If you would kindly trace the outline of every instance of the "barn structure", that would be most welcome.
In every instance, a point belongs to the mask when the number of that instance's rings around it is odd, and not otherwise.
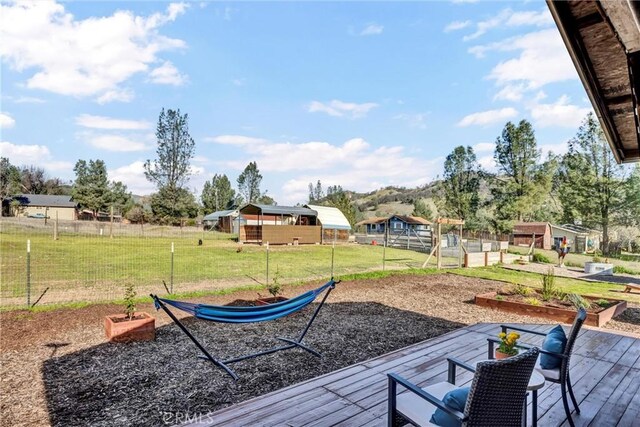
[[[297,244],[308,244],[321,243],[321,228],[318,222],[318,213],[314,210],[302,207],[253,204],[248,204],[239,209],[239,241],[244,243]]]
[[[535,239],[535,248],[548,250],[552,249],[552,234],[551,225],[546,222],[523,222],[519,223],[516,223],[513,228],[513,244],[517,246],[530,246]]]
[[[229,210],[217,211],[203,217],[203,226],[205,230],[214,230],[226,233],[238,233],[238,224],[237,219],[239,215],[239,211],[236,209]]]
[[[322,243],[341,242],[348,242],[350,236],[351,226],[349,222],[342,212],[338,209],[339,208],[315,205],[305,205],[305,207],[317,212],[317,216],[318,222],[322,229]]]

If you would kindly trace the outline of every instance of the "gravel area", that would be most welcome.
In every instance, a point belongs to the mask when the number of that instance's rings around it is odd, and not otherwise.
[[[233,368],[242,378],[236,383],[221,370],[197,358],[198,351],[164,313],[157,313],[157,338],[155,342],[127,344],[112,344],[105,341],[102,323],[105,315],[119,312],[121,308],[112,304],[39,313],[17,312],[0,313],[0,426],[54,425],[59,426],[99,426],[162,425],[176,413],[206,413],[391,351],[447,332],[465,325],[483,322],[553,323],[543,319],[516,315],[475,306],[472,302],[475,294],[494,291],[505,285],[500,282],[444,274],[423,276],[398,275],[382,279],[341,282],[334,290],[305,341],[323,354],[322,360],[300,350],[290,350],[234,364]],[[304,326],[313,306],[298,314],[272,322],[238,325],[219,324],[187,318],[186,323],[214,355],[226,358],[277,345],[274,336],[295,337]],[[626,312],[605,326],[610,329],[640,334],[640,306],[631,304]],[[256,293],[240,292],[232,295],[199,298],[203,303],[226,304],[237,299],[255,299]],[[299,287],[285,289],[285,295],[293,296],[319,285],[315,283]],[[150,304],[138,308],[155,314]]]

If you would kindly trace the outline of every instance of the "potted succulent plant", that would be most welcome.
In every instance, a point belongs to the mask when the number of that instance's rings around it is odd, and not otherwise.
[[[517,355],[518,351],[516,347],[517,341],[520,337],[519,333],[514,332],[506,333],[502,332],[497,335],[501,341],[499,347],[495,351],[495,359],[503,359]]]
[[[128,283],[125,287],[125,294],[124,299],[125,309],[123,314],[110,315],[105,317],[105,332],[109,341],[116,342],[147,341],[155,339],[155,318],[145,312],[136,312],[136,306],[135,301],[136,293],[132,284]]]

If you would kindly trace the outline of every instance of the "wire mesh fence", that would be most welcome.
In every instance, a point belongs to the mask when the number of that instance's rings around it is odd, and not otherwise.
[[[423,253],[374,245],[360,244],[280,246],[268,245],[239,245],[233,235],[203,230],[195,227],[174,227],[79,221],[58,222],[24,218],[0,218],[0,306],[5,309],[47,304],[122,300],[125,284],[132,283],[141,297],[150,293],[168,294],[186,294],[264,285],[276,279],[282,284],[341,276],[349,274],[380,270],[421,268],[427,256]]]

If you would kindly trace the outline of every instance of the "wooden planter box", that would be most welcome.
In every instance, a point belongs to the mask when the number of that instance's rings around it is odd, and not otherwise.
[[[148,341],[155,340],[155,318],[145,312],[136,312],[133,317],[143,317],[129,321],[125,320],[127,316],[123,314],[106,316],[105,319],[105,332],[109,341],[116,342]]]
[[[576,314],[576,310],[552,307],[536,306],[524,303],[504,300],[502,301],[495,299],[498,293],[492,292],[475,296],[475,303],[478,305],[515,313],[550,319],[570,324],[574,321]],[[588,312],[585,324],[592,326],[600,327],[613,318],[625,311],[627,307],[627,302],[622,300],[613,300],[606,298],[610,301],[617,301],[617,303],[598,312]],[[590,301],[594,301],[598,298],[584,297]]]

